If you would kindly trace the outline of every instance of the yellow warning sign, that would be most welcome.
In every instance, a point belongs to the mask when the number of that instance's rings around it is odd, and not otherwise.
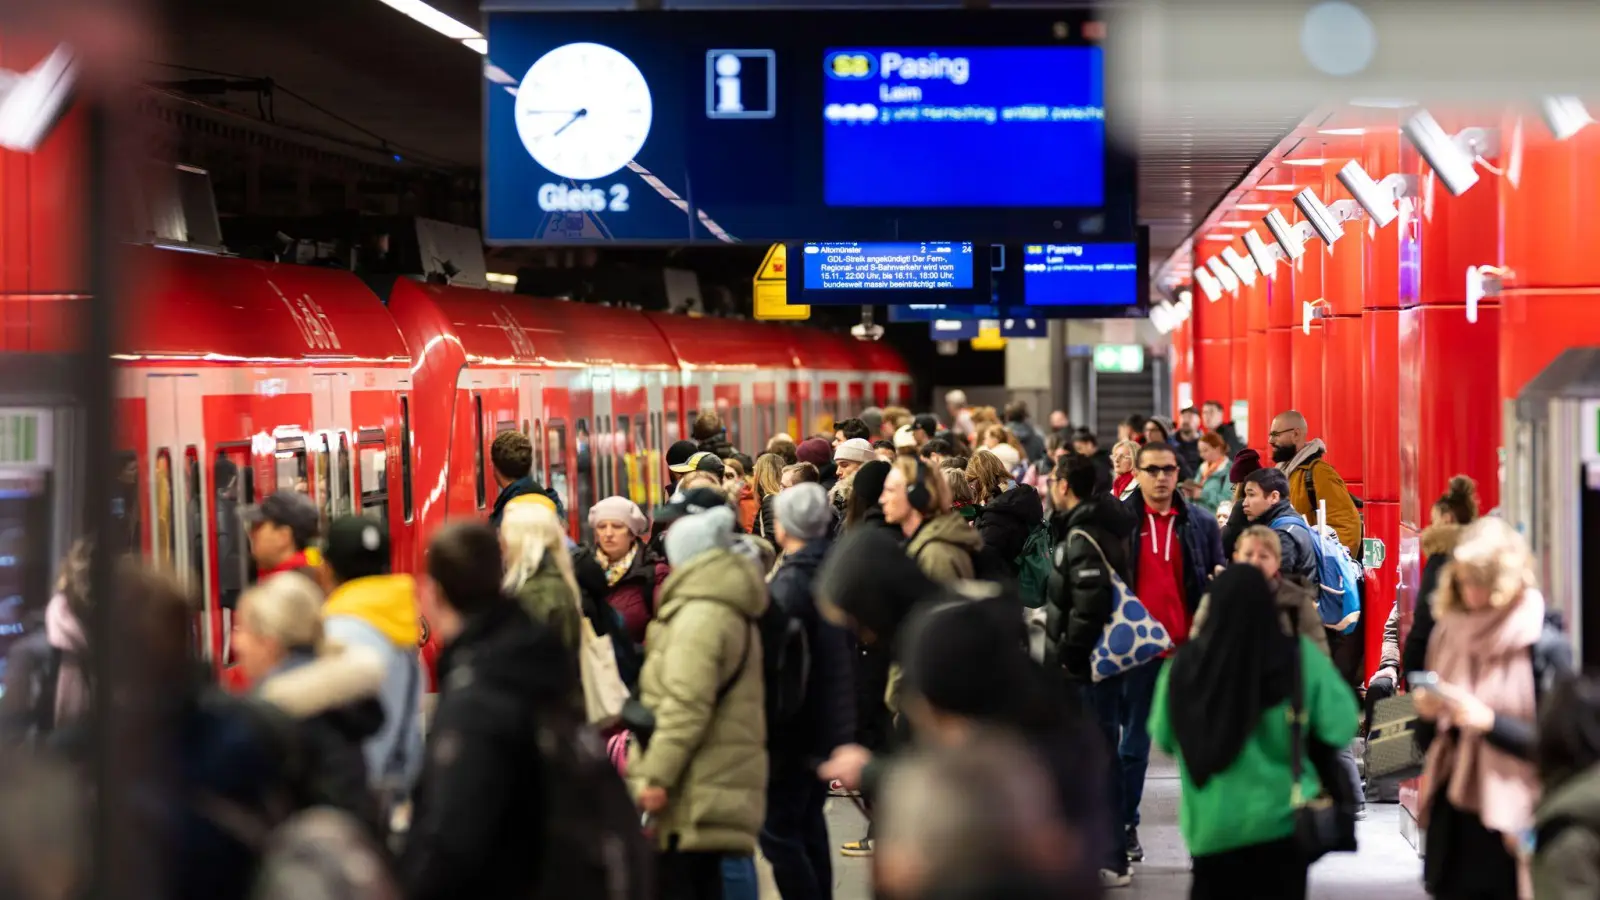
[[[770,247],[754,279],[753,287],[754,315],[757,320],[808,320],[810,315],[809,305],[789,305],[787,301],[787,256],[785,243],[776,243]]]
[[[984,320],[980,324],[978,337],[972,339],[970,343],[971,348],[976,351],[984,351],[1003,350],[1006,345],[1006,339],[1001,336],[1000,325],[998,321]]]

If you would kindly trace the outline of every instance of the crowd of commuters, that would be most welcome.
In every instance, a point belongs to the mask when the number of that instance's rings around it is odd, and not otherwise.
[[[1109,446],[1056,411],[1040,429],[1024,404],[976,408],[955,390],[941,415],[872,407],[815,436],[773,435],[754,460],[736,451],[713,410],[664,453],[671,499],[653,511],[614,495],[572,512],[531,473],[532,445],[513,431],[496,437],[489,452],[500,490],[487,522],[451,522],[432,536],[422,572],[393,573],[387,530],[361,516],[326,521],[306,493],[285,489],[238,513],[256,574],[233,610],[225,678],[198,664],[185,589],[131,559],[118,561],[118,583],[147,671],[117,701],[134,704],[165,743],[160,762],[134,772],[165,791],[129,815],[170,853],[152,870],[177,898],[360,897],[757,898],[763,868],[783,900],[831,898],[835,854],[872,858],[875,894],[888,898],[1087,898],[1133,883],[1151,747],[1176,757],[1182,788],[1178,826],[1192,858],[1192,897],[1306,897],[1309,866],[1324,853],[1351,849],[1367,795],[1352,752],[1366,705],[1410,687],[1424,769],[1425,884],[1436,897],[1600,897],[1600,682],[1572,678],[1569,646],[1539,592],[1526,542],[1499,519],[1480,516],[1471,480],[1453,478],[1421,540],[1427,560],[1409,633],[1390,615],[1375,676],[1363,685],[1359,629],[1329,597],[1364,588],[1337,580],[1338,563],[1362,552],[1361,509],[1298,411],[1278,414],[1260,451],[1246,447],[1215,401],[1168,421],[1130,416]],[[81,765],[90,704],[89,545],[71,551],[37,629],[10,651],[0,709],[0,738],[20,760],[0,775],[0,798],[25,777],[55,793],[31,843],[0,827],[0,883],[24,897],[72,897],[83,851],[67,837],[82,821]],[[830,795],[857,803],[871,823],[863,836],[834,845],[823,812]],[[442,647],[431,714],[421,647],[431,633]]]

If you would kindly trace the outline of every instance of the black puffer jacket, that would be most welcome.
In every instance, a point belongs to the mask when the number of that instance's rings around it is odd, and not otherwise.
[[[555,634],[532,621],[514,600],[504,599],[468,619],[462,632],[445,649],[439,663],[440,695],[428,741],[429,751],[415,795],[415,809],[410,835],[397,869],[407,899],[531,896],[540,881],[539,850],[545,846],[546,793],[539,739],[541,719],[560,716],[577,685],[569,654]]]
[[[846,631],[820,618],[811,586],[831,543],[821,539],[783,557],[768,585],[770,600],[804,627],[809,648],[809,675],[804,703],[794,718],[771,730],[767,740],[772,768],[791,766],[813,770],[837,747],[854,741],[857,711],[853,685],[854,673],[855,639]]]
[[[1112,571],[1128,582],[1128,551],[1125,537],[1132,528],[1131,519],[1123,505],[1107,493],[1094,496],[1058,518],[1054,526],[1062,541],[1055,551],[1056,567],[1048,593],[1046,628],[1051,648],[1071,679],[1086,682],[1090,679],[1090,656],[1114,610],[1115,596],[1110,577]],[[1106,561],[1089,541],[1071,533],[1079,529],[1099,545]]]
[[[752,533],[769,541],[776,541],[775,529],[776,525],[776,517],[775,506],[776,494],[764,493],[760,495],[758,514],[752,526]]]
[[[1012,488],[1001,493],[984,506],[975,522],[986,552],[992,552],[993,557],[1003,564],[1009,574],[1016,575],[1016,560],[1021,555],[1029,534],[1043,519],[1043,505],[1038,492],[1030,485],[1018,484]]]

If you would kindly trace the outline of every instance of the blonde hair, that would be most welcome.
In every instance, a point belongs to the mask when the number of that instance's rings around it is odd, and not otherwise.
[[[918,457],[900,457],[893,465],[895,470],[901,473],[909,486],[920,483],[926,488],[930,500],[927,508],[922,508],[913,503],[912,507],[925,516],[931,518],[950,511],[954,507],[950,490],[945,478],[941,477],[938,470],[921,462]]]
[[[1015,436],[1004,425],[998,424],[983,426],[980,432],[979,443],[986,441],[992,437],[997,438],[998,443],[1009,444],[1020,451],[1022,450],[1020,443]]]
[[[965,474],[969,478],[977,482],[975,493],[977,501],[985,503],[1001,492],[1004,484],[1012,479],[999,457],[987,448],[979,448],[968,461]]]
[[[321,591],[311,579],[297,572],[286,572],[270,577],[244,592],[239,604],[246,627],[257,635],[273,640],[287,650],[308,649],[321,655],[327,647],[321,615],[323,598]]]
[[[759,492],[763,495],[775,495],[782,490],[781,479],[785,463],[783,457],[775,452],[768,452],[760,455],[756,460],[754,466],[754,482]]]
[[[683,477],[679,483],[679,490],[683,492],[699,487],[710,487],[721,491],[723,480],[718,476],[708,472],[694,471]]]
[[[1265,525],[1252,525],[1242,531],[1236,541],[1236,546],[1248,540],[1259,543],[1281,561],[1282,557],[1281,539],[1277,532]]]
[[[1446,565],[1433,601],[1435,615],[1466,611],[1459,592],[1459,581],[1467,580],[1488,586],[1491,607],[1499,608],[1516,601],[1527,589],[1537,589],[1538,583],[1532,554],[1526,539],[1501,518],[1491,516],[1478,519],[1464,528],[1453,552],[1451,562]]]
[[[903,407],[895,406],[890,406],[883,409],[882,422],[891,425],[893,430],[897,430],[901,427],[911,423],[912,417],[910,411]]]
[[[555,514],[542,505],[507,506],[500,528],[504,548],[505,570],[502,586],[509,591],[514,591],[541,569],[546,559],[550,560],[571,592],[574,604],[578,604],[580,595],[570,557],[566,551],[565,532]]]

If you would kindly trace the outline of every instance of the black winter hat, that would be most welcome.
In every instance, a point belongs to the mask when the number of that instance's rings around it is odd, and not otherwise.
[[[999,718],[1009,709],[1027,675],[1028,661],[1021,640],[1020,617],[1010,617],[1015,607],[1001,598],[976,600],[961,598],[931,606],[918,612],[906,626],[903,635],[902,669],[905,688],[925,698],[931,706],[950,713],[980,719]]]
[[[700,449],[698,444],[691,440],[681,440],[672,444],[667,451],[665,461],[670,471],[679,474],[686,474],[694,469],[686,466],[689,459]]]

